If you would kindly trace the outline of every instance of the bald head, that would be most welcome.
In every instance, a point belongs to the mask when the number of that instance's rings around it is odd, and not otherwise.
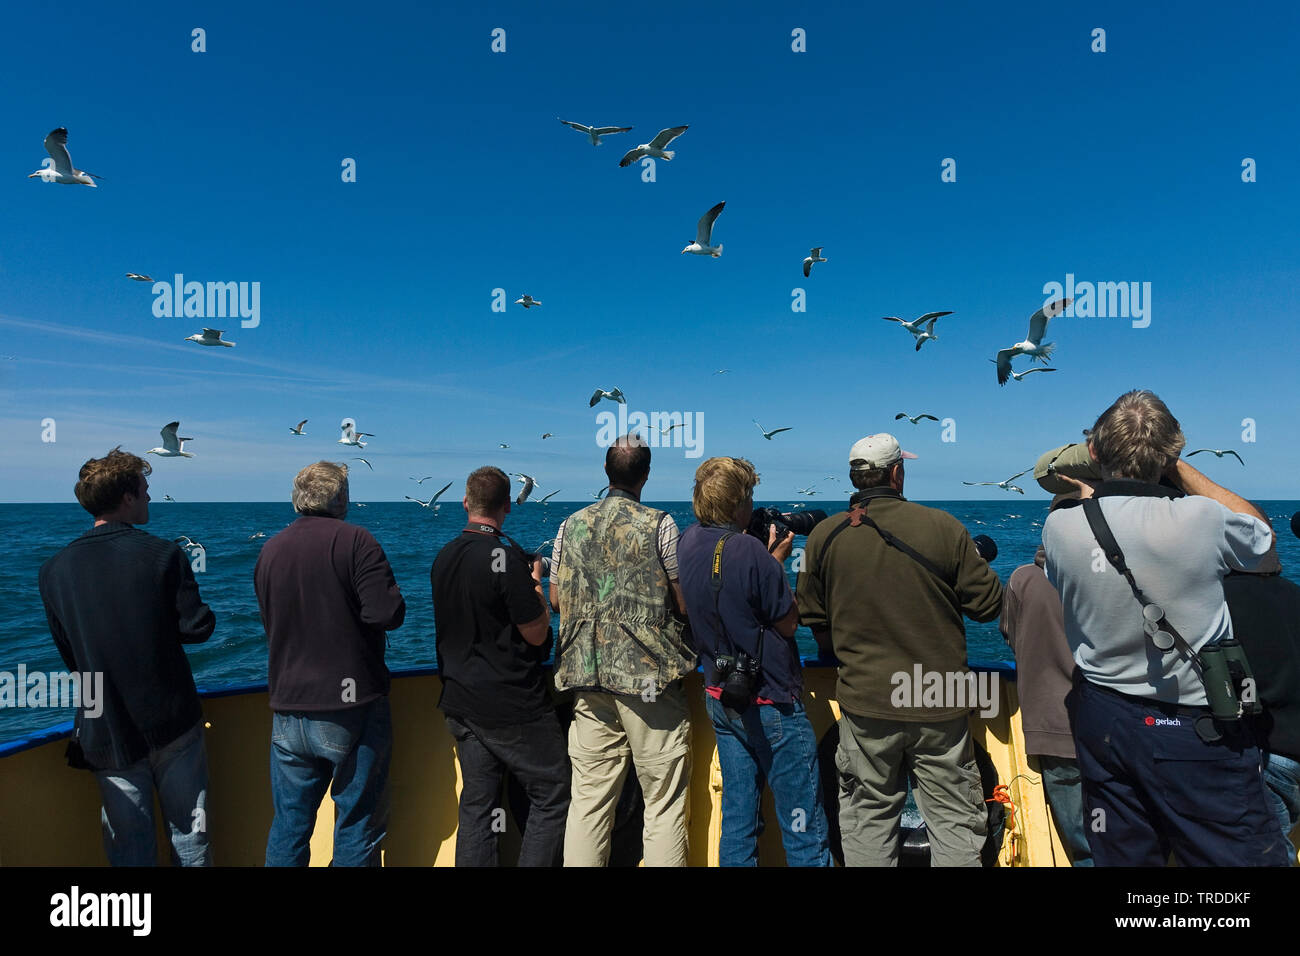
[[[648,476],[651,458],[650,448],[640,436],[634,433],[619,437],[607,450],[605,469],[612,486],[633,489],[639,488],[644,483]]]

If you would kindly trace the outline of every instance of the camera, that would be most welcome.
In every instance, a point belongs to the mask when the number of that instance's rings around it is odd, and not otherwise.
[[[761,663],[743,652],[738,651],[733,655],[723,655],[716,658],[713,684],[721,688],[720,702],[726,707],[738,713],[743,713],[749,706],[759,686],[761,677]]]
[[[808,535],[816,525],[828,517],[825,511],[818,509],[811,509],[784,513],[773,507],[754,508],[746,533],[757,538],[766,545],[769,537],[769,528],[775,526],[777,530],[777,541],[782,540],[789,531],[797,535]]]
[[[998,554],[998,549],[994,540],[987,535],[981,534],[974,537],[972,540],[978,555],[987,562],[990,563],[995,560]]]
[[[531,570],[534,560],[540,560],[542,565],[541,570],[541,577],[545,579],[550,577],[551,567],[551,559],[543,555],[535,554],[525,553],[525,557]]]

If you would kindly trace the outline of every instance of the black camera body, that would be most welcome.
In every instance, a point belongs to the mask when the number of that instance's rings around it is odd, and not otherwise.
[[[534,560],[540,560],[542,564],[541,572],[541,576],[544,580],[550,577],[551,569],[551,559],[542,555],[525,553],[524,556],[526,558],[530,571]]]
[[[760,685],[761,679],[761,662],[739,650],[733,655],[724,655],[716,657],[713,684],[721,689],[720,701],[725,707],[742,714],[750,705]]]
[[[818,509],[811,509],[784,513],[773,507],[754,508],[746,533],[761,540],[766,546],[769,536],[769,529],[775,525],[777,532],[777,541],[781,540],[790,532],[799,535],[808,535],[816,525],[828,517],[825,511]]]

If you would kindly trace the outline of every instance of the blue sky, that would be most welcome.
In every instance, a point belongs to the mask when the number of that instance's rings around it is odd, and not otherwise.
[[[1068,440],[1127,388],[1153,388],[1181,420],[1191,447],[1236,448],[1246,461],[1194,459],[1213,478],[1250,497],[1296,498],[1296,332],[1290,306],[1300,241],[1294,63],[1300,13],[1281,4],[1133,9],[1127,4],[654,4],[383,5],[320,3],[302,11],[268,4],[84,6],[76,17],[14,6],[0,44],[9,93],[0,134],[0,364],[0,501],[69,501],[79,465],[119,444],[140,454],[177,418],[195,459],[154,460],[153,492],[187,500],[282,500],[303,464],[355,454],[336,443],[344,416],[376,435],[352,481],[355,500],[401,499],[415,474],[459,481],[481,463],[534,474],[560,500],[580,500],[604,481],[591,390],[621,386],[632,410],[702,415],[702,454],[749,456],[763,476],[759,498],[789,500],[797,488],[847,470],[847,447],[861,435],[889,429],[921,458],[908,466],[907,496],[923,500],[990,496],[960,482],[1003,479]],[[989,357],[1025,337],[1028,317],[1069,273],[1078,281],[1151,283],[1150,325],[1135,329],[1130,318],[1062,316],[1049,326],[1057,371],[998,386]],[[152,288],[123,275],[260,283],[260,323],[154,316]],[[105,177],[96,190],[23,178],[41,165],[45,133],[66,125],[74,164]],[[657,448],[647,499],[688,499],[697,457]],[[616,164],[624,151],[679,123],[691,126],[650,182]],[[721,259],[679,255],[702,212],[723,199]],[[907,333],[879,317],[952,309],[919,355]],[[555,119],[636,127],[595,147]],[[182,341],[206,324],[225,328],[236,349],[207,349]],[[936,424],[894,424],[898,410],[954,419],[956,441],[943,442]],[[541,308],[491,311],[495,288],[542,300]],[[804,280],[799,264],[814,244],[829,258]],[[765,442],[750,420],[794,429]],[[206,30],[206,53],[191,52],[193,27]],[[341,181],[343,159],[356,159],[357,182]],[[941,182],[943,159],[956,159],[956,182]],[[805,30],[807,52],[791,51],[793,29]],[[1244,158],[1255,159],[1257,182],[1242,182]],[[794,289],[806,290],[806,312],[791,312]],[[1091,52],[1096,27],[1106,29],[1106,52]],[[506,52],[491,52],[496,27],[506,30]],[[45,418],[55,419],[56,441],[41,441]],[[308,417],[307,438],[287,433]]]

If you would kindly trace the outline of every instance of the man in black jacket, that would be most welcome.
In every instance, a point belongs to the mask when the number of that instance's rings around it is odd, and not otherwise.
[[[53,640],[70,670],[103,677],[102,714],[78,710],[69,762],[94,769],[103,800],[102,822],[106,852],[111,865],[154,865],[157,854],[152,803],[155,786],[170,832],[173,862],[188,866],[212,865],[206,818],[207,765],[202,732],[202,711],[188,661],[181,644],[206,642],[215,628],[214,613],[202,602],[188,559],[179,547],[133,527],[148,522],[150,464],[137,456],[115,449],[104,458],[85,462],[74,490],[79,502],[96,519],[93,527],[46,562],[39,572],[39,588]],[[78,744],[85,763],[75,760]]]

